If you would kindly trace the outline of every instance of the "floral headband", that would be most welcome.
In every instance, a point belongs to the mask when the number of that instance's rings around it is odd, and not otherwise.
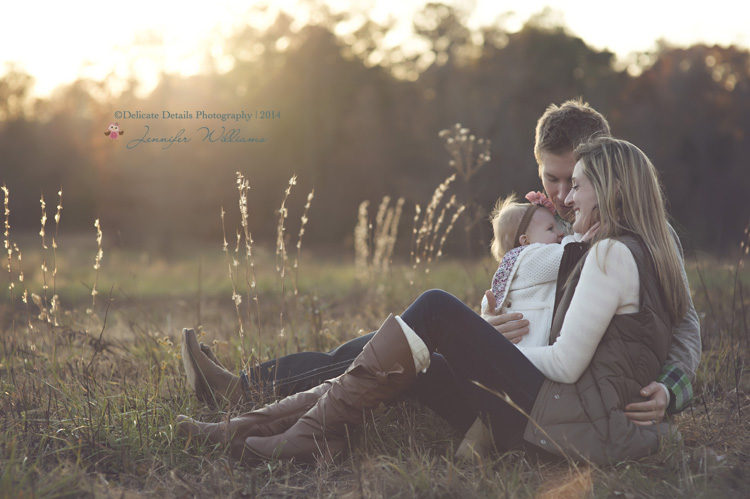
[[[520,242],[520,238],[526,231],[533,215],[537,209],[541,207],[547,209],[554,216],[556,212],[553,202],[546,197],[544,193],[531,191],[524,196],[530,203],[522,218],[515,236],[515,247],[521,246]]]
[[[536,205],[541,206],[547,209],[552,215],[556,215],[556,210],[554,204],[544,193],[531,191],[524,196],[532,205]]]

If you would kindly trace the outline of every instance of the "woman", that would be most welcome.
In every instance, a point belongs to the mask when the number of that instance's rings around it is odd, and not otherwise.
[[[476,414],[482,415],[500,451],[530,444],[549,452],[604,463],[636,458],[655,452],[666,424],[639,427],[624,417],[625,404],[641,397],[638,390],[656,376],[667,355],[672,322],[683,316],[688,301],[680,269],[678,254],[667,228],[664,204],[654,167],[639,149],[624,141],[602,137],[577,147],[573,189],[565,202],[575,212],[574,232],[585,233],[597,222],[601,223],[590,250],[570,271],[552,326],[551,345],[520,350],[468,307],[449,294],[436,290],[425,292],[399,317],[389,316],[345,374],[307,392],[300,393],[220,425],[206,425],[181,417],[183,429],[215,441],[222,437],[230,439],[234,457],[253,456],[264,458],[330,459],[347,448],[347,425],[361,423],[363,412],[397,396],[414,383],[419,372],[429,368],[430,354],[439,351],[452,371],[451,388],[456,386]],[[507,395],[514,406],[479,385]]]

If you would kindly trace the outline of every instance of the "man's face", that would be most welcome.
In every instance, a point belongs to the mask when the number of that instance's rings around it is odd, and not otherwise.
[[[544,189],[548,197],[554,204],[559,215],[563,218],[567,220],[570,213],[570,207],[565,205],[565,200],[572,187],[572,177],[574,168],[576,163],[574,151],[571,151],[557,155],[543,151],[540,155],[542,164],[541,169],[541,177]]]

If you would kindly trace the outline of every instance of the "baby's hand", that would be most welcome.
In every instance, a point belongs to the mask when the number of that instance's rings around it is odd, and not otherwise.
[[[481,310],[480,315],[487,320],[489,316],[495,315],[496,301],[494,294],[491,290],[487,290],[484,295],[482,301],[481,306]]]

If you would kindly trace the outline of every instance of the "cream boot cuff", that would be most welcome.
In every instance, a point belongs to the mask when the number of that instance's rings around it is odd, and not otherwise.
[[[398,322],[409,344],[412,353],[415,369],[417,373],[426,371],[430,363],[430,353],[427,347],[423,341],[403,320],[400,316],[396,315],[395,318]]]

